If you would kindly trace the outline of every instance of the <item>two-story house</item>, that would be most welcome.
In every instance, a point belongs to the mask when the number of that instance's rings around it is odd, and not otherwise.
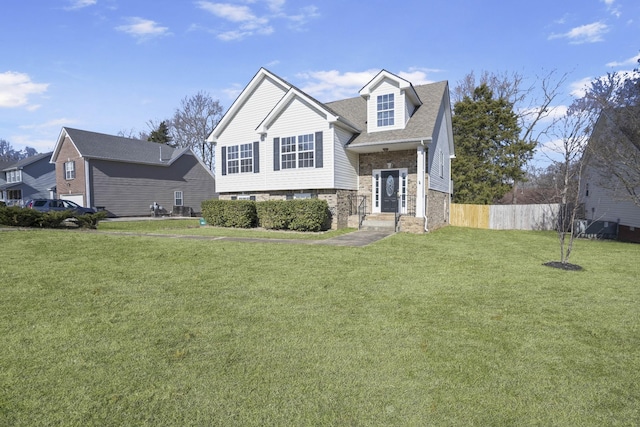
[[[55,164],[58,198],[75,201],[81,206],[92,207],[107,211],[111,216],[150,216],[152,206],[162,206],[164,211],[177,215],[189,215],[200,212],[202,201],[215,198],[215,180],[213,174],[189,148],[174,148],[164,144],[64,127],[61,131],[51,157],[51,163]]]
[[[15,162],[5,163],[0,171],[0,200],[5,202],[7,205],[24,206],[28,200],[38,198],[49,198],[55,195],[56,188],[55,167],[49,163],[52,152],[37,154]]]
[[[215,143],[218,162],[217,188],[221,199],[248,198],[259,200],[316,197],[327,200],[332,214],[332,228],[351,226],[358,210],[368,215],[402,215],[401,229],[421,232],[448,224],[451,189],[451,162],[454,152],[448,82],[442,82],[415,86],[410,82],[383,69],[360,90],[359,96],[335,102],[322,103],[262,67],[247,85],[207,139]]]

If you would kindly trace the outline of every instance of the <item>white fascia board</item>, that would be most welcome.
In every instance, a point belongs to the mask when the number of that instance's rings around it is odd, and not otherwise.
[[[229,123],[250,97],[257,86],[264,78],[269,77],[280,84],[284,87],[291,87],[290,85],[274,74],[263,68],[260,69],[232,104],[219,122],[207,138],[207,142],[217,143],[217,139]]]

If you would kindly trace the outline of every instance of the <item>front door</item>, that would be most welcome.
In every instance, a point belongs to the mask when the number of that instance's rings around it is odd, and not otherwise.
[[[381,212],[396,212],[398,205],[399,175],[399,170],[383,170],[381,173],[381,194]]]

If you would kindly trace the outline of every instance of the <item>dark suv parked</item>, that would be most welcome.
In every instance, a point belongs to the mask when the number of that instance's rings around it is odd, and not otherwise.
[[[34,199],[27,203],[26,207],[43,212],[56,211],[63,211],[68,210],[78,215],[97,213],[94,209],[81,206],[72,201],[60,199]]]

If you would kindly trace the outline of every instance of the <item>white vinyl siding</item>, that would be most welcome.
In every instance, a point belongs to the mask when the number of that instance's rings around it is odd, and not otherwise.
[[[243,140],[260,138],[259,153],[261,164],[259,173],[218,175],[216,184],[218,192],[225,193],[290,190],[300,190],[334,188],[333,129],[329,124],[326,117],[318,111],[310,107],[307,103],[295,98],[290,102],[262,136],[256,133],[256,129],[278,101],[264,97],[258,92],[248,100],[244,108],[257,111],[253,103],[265,103],[267,107],[260,110],[264,113],[242,123],[245,128]],[[323,158],[322,167],[318,167],[314,152],[313,167],[310,166],[309,158],[305,159],[307,167],[299,168],[298,137],[304,135],[314,135],[314,149],[316,132],[323,132]],[[221,152],[221,145],[238,145],[238,140],[232,135],[240,135],[239,131],[227,135],[228,130],[239,129],[235,119],[220,136],[216,153]],[[280,152],[278,156],[280,160],[279,170],[274,170],[274,138],[279,138]],[[295,152],[288,153],[282,152],[282,139],[292,137],[291,143],[295,144]],[[285,159],[290,164],[283,164],[284,154],[295,154]],[[236,117],[245,117],[241,110]],[[272,92],[264,87],[264,93]],[[303,166],[305,161],[303,156]]]
[[[442,192],[449,193],[450,189],[450,181],[451,177],[450,164],[451,166],[448,135],[446,124],[446,120],[440,120],[436,122],[441,124],[439,129],[436,129],[436,136],[428,148],[428,157],[429,189],[437,190]],[[440,108],[439,115],[445,115],[444,108]]]
[[[582,201],[585,207],[585,213],[586,219],[592,220],[618,222],[622,225],[636,227],[640,227],[640,209],[632,202],[628,200],[628,196],[622,188],[618,194],[613,194],[611,190],[603,188],[599,183],[603,178],[599,177],[592,169],[587,169],[584,174],[583,181]],[[589,184],[589,197],[584,197],[586,184]]]
[[[340,128],[335,128],[335,133],[333,147],[335,167],[335,188],[356,190],[358,182],[358,154],[345,150],[345,145],[352,138],[352,134]]]
[[[406,113],[405,114],[406,106],[404,92],[400,90],[398,86],[388,79],[385,79],[372,91],[369,97],[367,105],[368,127],[369,132],[385,131],[404,128]],[[394,103],[393,102],[394,121],[393,125],[378,126],[378,96],[393,95]]]

